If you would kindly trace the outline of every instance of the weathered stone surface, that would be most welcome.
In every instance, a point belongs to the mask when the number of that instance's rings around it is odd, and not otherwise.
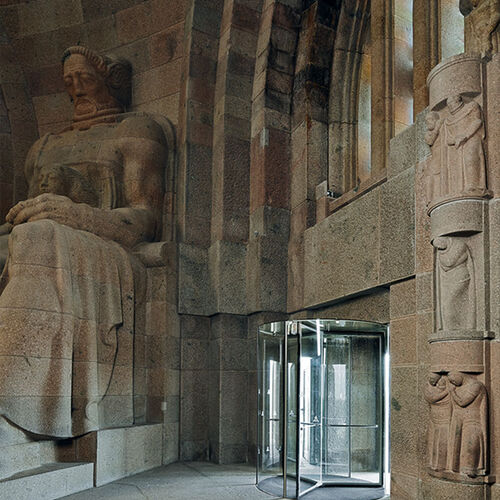
[[[212,284],[214,288],[216,305],[216,310],[222,313],[236,314],[246,312],[246,276],[241,270],[245,268],[246,258],[246,245],[228,241],[218,241],[209,249],[209,258]]]
[[[494,264],[491,268],[490,280],[491,308],[491,329],[497,333],[500,332],[500,266]],[[499,262],[500,256],[500,241],[497,236],[500,230],[500,202],[496,199],[490,202],[489,209],[490,238],[490,254],[492,262]]]
[[[262,207],[255,211],[250,218],[250,238],[248,247],[247,272],[248,281],[247,283],[249,312],[263,310],[280,312],[286,309],[286,296],[283,292],[287,286],[287,245],[289,234],[289,212],[280,208]]]
[[[389,291],[384,288],[377,288],[371,290],[369,294],[358,296],[321,309],[315,310],[314,312],[304,311],[302,314],[306,317],[346,319],[372,321],[380,323],[388,323],[390,319]],[[291,319],[296,317],[292,314]]]
[[[500,35],[498,26],[500,18],[500,6],[494,0],[484,0],[473,2],[463,2],[460,6],[460,10],[465,18],[465,47],[467,52],[475,52],[484,55],[489,55],[498,53],[499,49]]]
[[[414,168],[411,168],[386,182],[381,188],[380,256],[380,273],[379,282],[384,283],[410,276],[415,273],[415,196],[414,192],[415,180]]]
[[[393,366],[417,364],[417,348],[416,325],[416,318],[414,314],[403,318],[391,320],[390,327],[391,331],[390,342],[390,351],[392,352],[391,361]]]
[[[391,319],[395,319],[414,314],[416,310],[416,280],[411,279],[392,285],[390,289],[390,313]]]
[[[484,485],[474,485],[455,483],[441,480],[427,476],[422,483],[421,488],[422,496],[432,498],[466,498],[472,500],[480,500],[484,497],[487,487]]]
[[[248,330],[248,321],[247,316],[219,314],[211,318],[211,325],[210,334],[211,338],[235,338],[246,339]]]
[[[138,473],[162,465],[162,425],[157,424],[119,429],[110,429],[97,432],[97,451],[95,471],[95,483],[97,487],[124,477]]]
[[[214,296],[209,276],[208,261],[208,250],[192,245],[179,244],[179,281],[182,285],[179,291],[179,313],[184,313],[206,315],[210,315],[215,308],[214,300]]]
[[[387,172],[388,178],[395,176],[407,169],[415,166],[416,152],[416,127],[412,125],[407,128],[402,132],[393,138],[390,143],[390,152]]]
[[[379,214],[379,190],[374,190],[324,220],[304,233],[305,243],[304,305],[316,305],[377,285],[379,276],[379,233],[380,229]]]
[[[419,421],[418,412],[419,401],[417,397],[417,385],[418,375],[416,367],[392,367],[391,406],[391,470],[397,473],[408,474],[408,471],[414,471],[418,470],[419,457],[417,449]]]
[[[74,463],[54,464],[49,464],[33,469],[31,473],[23,474],[5,481],[0,481],[0,499],[5,500],[14,498],[22,500],[28,500],[35,497],[44,500],[48,500],[55,499],[92,488],[93,484],[93,464],[87,463]]]
[[[480,59],[477,54],[461,54],[447,59],[434,68],[430,73],[427,79],[427,84],[429,87],[429,100],[430,108],[434,109],[451,95],[470,94],[479,94],[481,91],[481,82]]]
[[[450,371],[458,371],[475,373],[484,371],[485,355],[485,344],[480,340],[472,341],[461,340],[463,341],[452,341],[432,342],[430,345],[430,357],[431,369],[433,372]]]

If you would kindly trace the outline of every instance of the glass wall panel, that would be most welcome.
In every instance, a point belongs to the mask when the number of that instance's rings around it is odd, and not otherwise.
[[[351,478],[362,482],[377,483],[381,483],[380,470],[380,463],[379,434],[377,428],[353,428],[350,429],[351,435]]]
[[[287,497],[294,498],[297,494],[297,483],[296,479],[298,472],[297,464],[298,448],[297,432],[298,418],[297,402],[298,398],[298,375],[299,339],[296,326],[288,329],[287,342],[287,408],[287,434],[286,438],[287,446],[287,454],[286,485]]]
[[[268,330],[264,329],[259,330],[258,345],[258,374],[259,378],[258,401],[258,456],[257,479],[258,483],[266,478],[272,478],[283,474],[282,453],[283,434],[282,429],[282,406],[283,402],[282,379],[282,370],[284,341],[283,328],[273,327]]]
[[[354,335],[349,337],[352,355],[351,380],[351,425],[374,425],[378,423],[380,408],[379,404],[381,387],[380,380],[380,352],[379,337],[358,336]]]
[[[301,481],[300,486],[300,493],[304,492],[322,480],[323,446],[323,386],[323,336],[319,320],[307,322],[302,322],[300,326],[301,339],[300,358],[300,445],[299,464]]]

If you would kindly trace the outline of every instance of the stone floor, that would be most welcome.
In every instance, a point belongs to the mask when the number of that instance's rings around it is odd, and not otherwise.
[[[203,462],[189,462],[185,463],[176,463],[122,479],[101,487],[64,497],[73,500],[167,500],[277,500],[282,497],[271,496],[258,490],[255,486],[255,469],[247,465],[219,465]],[[317,498],[361,498],[356,496],[339,494],[328,488],[329,494],[324,491]],[[312,492],[304,498],[315,498],[315,494]],[[390,499],[387,495],[383,500]]]
[[[223,466],[199,462],[173,464],[119,480],[101,487],[65,497],[72,500],[107,500],[111,499],[130,500],[263,500],[275,500],[279,497],[273,497],[259,491],[255,486],[255,468],[245,465],[237,465]]]

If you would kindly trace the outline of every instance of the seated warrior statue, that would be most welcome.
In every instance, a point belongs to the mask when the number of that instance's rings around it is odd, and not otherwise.
[[[0,258],[0,265],[6,261],[0,281],[0,415],[25,430],[40,435],[67,438],[102,428],[133,424],[133,346],[135,294],[143,290],[145,270],[133,253],[134,247],[141,243],[155,240],[158,234],[163,194],[163,177],[168,151],[164,130],[158,121],[145,114],[124,112],[131,94],[131,68],[127,62],[112,56],[101,56],[84,47],[76,46],[66,50],[63,56],[64,83],[74,106],[73,125],[57,134],[49,133],[35,143],[28,154],[25,167],[29,190],[27,199],[16,204],[6,216],[7,223],[0,227],[0,253],[8,247],[8,254]]]

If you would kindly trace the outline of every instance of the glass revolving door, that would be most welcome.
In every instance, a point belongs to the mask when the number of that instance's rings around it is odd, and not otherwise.
[[[260,326],[258,338],[258,372],[259,378],[258,411],[258,451],[257,484],[260,489],[274,495],[295,498],[308,494],[308,498],[313,498],[315,489],[322,486],[340,488],[363,488],[363,499],[384,497],[384,464],[387,464],[386,427],[388,421],[385,364],[387,360],[387,326],[374,323],[317,319],[273,323]]]

